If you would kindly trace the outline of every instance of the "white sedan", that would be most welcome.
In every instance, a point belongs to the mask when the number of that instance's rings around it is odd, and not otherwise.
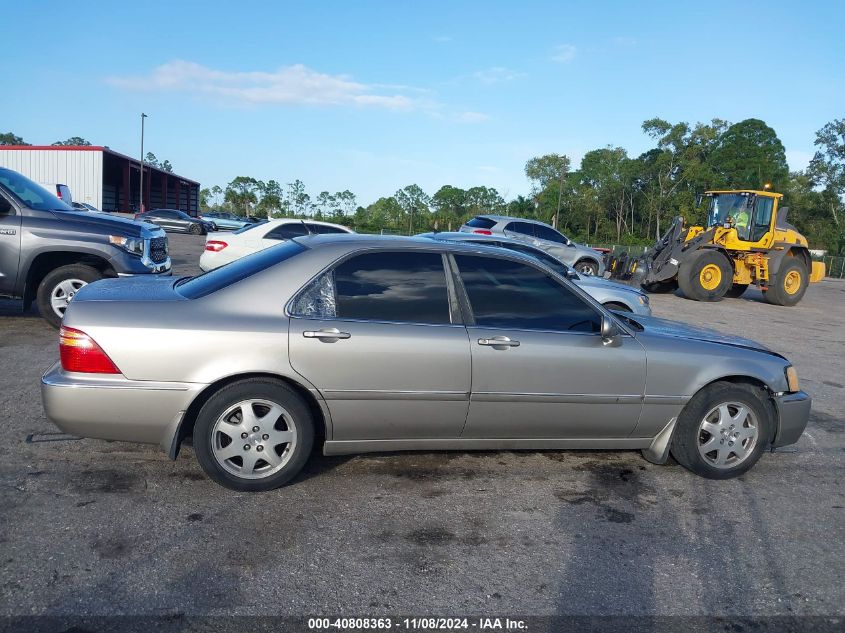
[[[205,250],[201,256],[199,264],[201,269],[206,272],[245,256],[270,247],[290,238],[312,234],[355,233],[351,229],[337,224],[311,220],[289,219],[279,219],[266,221],[246,226],[233,232],[214,232],[207,235]]]

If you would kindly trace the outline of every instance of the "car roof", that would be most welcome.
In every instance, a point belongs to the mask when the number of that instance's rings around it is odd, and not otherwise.
[[[498,222],[509,221],[516,221],[537,224],[554,228],[550,225],[541,221],[533,219],[510,216],[491,214],[481,214],[473,217],[484,218],[494,220]]]
[[[348,230],[352,230],[343,225],[323,221],[308,219],[286,218],[280,218],[278,219],[272,219],[261,222],[263,226],[272,226],[293,223],[301,223],[312,224],[342,228]]]
[[[512,243],[521,247],[537,248],[524,241],[509,237],[510,236],[496,234],[492,235],[462,232],[438,232],[436,233],[430,233],[420,234],[416,237],[422,237],[427,239],[445,241],[458,242],[479,242],[488,241],[495,242]]]

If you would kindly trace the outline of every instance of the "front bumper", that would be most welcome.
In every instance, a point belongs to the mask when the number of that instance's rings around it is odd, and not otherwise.
[[[788,393],[773,397],[778,413],[778,426],[772,446],[778,447],[796,443],[807,426],[811,405],[811,397],[803,391]]]
[[[171,454],[173,441],[185,411],[204,385],[189,383],[158,382],[129,380],[123,376],[93,375],[65,372],[57,362],[41,378],[42,403],[47,417],[62,431],[76,436],[99,439],[158,444],[167,452]]]

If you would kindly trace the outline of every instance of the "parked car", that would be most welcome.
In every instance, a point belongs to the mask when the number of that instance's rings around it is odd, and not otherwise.
[[[209,212],[202,215],[201,218],[215,223],[220,230],[236,230],[254,223],[256,223],[251,219],[231,213],[225,212]]]
[[[531,257],[499,248],[416,238],[346,235],[316,235],[294,238],[197,277],[172,280],[103,281],[84,287],[67,311],[60,337],[60,361],[41,378],[45,414],[63,431],[85,437],[159,444],[174,459],[184,439],[190,436],[201,468],[215,481],[235,490],[258,491],[280,486],[301,471],[318,436],[325,455],[404,450],[640,449],[651,462],[664,463],[670,453],[685,467],[707,478],[724,479],[746,473],[769,447],[796,443],[807,423],[811,398],[799,389],[797,372],[785,358],[750,340],[652,317],[624,316],[609,311],[569,281]]]
[[[88,212],[95,212],[99,213],[101,211],[94,206],[87,203],[73,202],[71,206],[77,211]]]
[[[206,240],[206,247],[200,258],[199,265],[203,271],[208,271],[250,254],[276,245],[281,241],[311,234],[354,233],[351,229],[337,224],[319,221],[292,219],[279,219],[260,222],[246,226],[230,234],[209,234]]]
[[[143,213],[135,214],[135,219],[158,225],[167,232],[177,232],[201,235],[217,230],[217,226],[213,222],[190,216],[182,210],[160,209],[156,209]]]
[[[73,201],[70,189],[66,184],[54,183],[47,183],[39,182],[38,184],[56,197],[63,201],[68,205],[72,205]]]
[[[527,242],[549,252],[561,261],[573,267],[579,273],[590,275],[602,275],[605,270],[604,255],[598,251],[576,243],[549,225],[535,220],[495,215],[478,215],[460,227],[460,231],[483,235],[500,235]]]
[[[426,233],[419,236],[430,239],[478,244],[503,248],[523,253],[537,259],[562,276],[568,278],[609,309],[633,313],[647,316],[651,315],[650,301],[648,295],[638,288],[591,275],[580,274],[556,258],[548,252],[519,240],[501,236],[455,232]]]
[[[10,169],[0,168],[0,296],[22,300],[25,310],[35,301],[41,316],[58,328],[69,303],[86,284],[107,277],[139,275],[144,276],[170,275],[171,269],[167,238],[159,227],[122,218],[80,213],[34,182]]]

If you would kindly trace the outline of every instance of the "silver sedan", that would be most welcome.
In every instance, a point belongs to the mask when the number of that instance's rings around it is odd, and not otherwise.
[[[639,449],[650,462],[665,463],[670,453],[685,467],[705,477],[724,479],[748,471],[768,447],[795,443],[807,424],[811,399],[799,389],[796,371],[786,359],[756,343],[660,319],[611,313],[572,283],[532,258],[491,247],[408,238],[329,235],[297,238],[194,278],[101,280],[83,288],[66,311],[60,337],[60,361],[41,378],[46,415],[65,432],[91,438],[157,443],[175,460],[182,442],[190,436],[201,467],[216,482],[236,490],[267,490],[286,483],[300,471],[318,440],[325,455],[404,450],[595,449]]]

